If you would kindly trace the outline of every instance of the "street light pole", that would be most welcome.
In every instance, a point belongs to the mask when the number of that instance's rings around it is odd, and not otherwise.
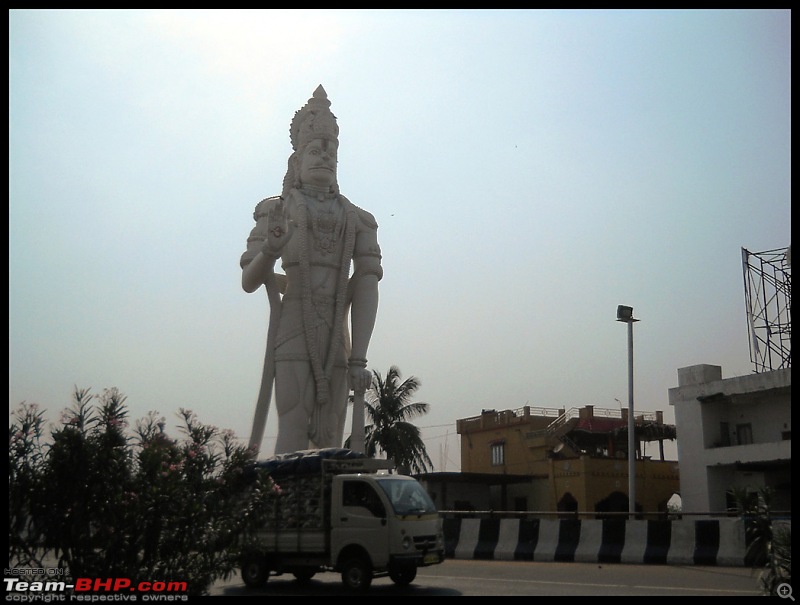
[[[635,518],[636,485],[635,487],[636,459],[634,409],[633,352],[633,323],[640,320],[633,318],[633,308],[619,304],[617,311],[617,321],[628,323],[628,466],[629,518]]]

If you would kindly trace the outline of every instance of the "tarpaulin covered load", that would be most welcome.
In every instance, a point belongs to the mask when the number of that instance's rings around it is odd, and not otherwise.
[[[324,448],[326,449],[305,450],[275,456],[255,463],[255,469],[262,469],[267,471],[272,478],[293,475],[317,474],[321,472],[322,461],[328,459],[339,460],[362,459],[367,457],[362,453],[344,448]]]

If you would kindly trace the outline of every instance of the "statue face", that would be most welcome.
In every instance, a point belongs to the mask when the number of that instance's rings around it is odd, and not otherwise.
[[[308,143],[302,152],[300,159],[300,180],[304,184],[327,188],[336,183],[337,155],[337,144],[326,139],[314,139]]]

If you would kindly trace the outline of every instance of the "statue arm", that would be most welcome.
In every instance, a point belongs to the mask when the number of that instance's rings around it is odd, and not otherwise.
[[[376,321],[379,299],[378,279],[376,275],[370,274],[362,277],[355,282],[353,289],[351,307],[352,338],[351,345],[351,357],[355,359],[366,359],[368,347]]]
[[[363,228],[357,238],[354,254],[354,273],[350,283],[351,317],[351,345],[349,379],[351,388],[358,392],[363,392],[370,386],[372,375],[366,368],[367,352],[376,321],[379,299],[379,282],[382,278],[381,253],[377,238],[377,225],[371,215],[360,210]]]
[[[247,250],[242,256],[240,263],[242,270],[242,288],[250,294],[258,289],[274,271],[275,260],[280,257],[281,251],[293,234],[294,224],[290,221],[282,199],[278,198],[267,198],[258,204],[254,213],[256,224],[247,240]]]
[[[366,368],[368,346],[374,329],[376,319],[379,300],[378,277],[374,273],[361,276],[353,284],[351,304],[351,350],[349,374],[350,387],[357,392],[363,392],[370,386],[372,375]]]
[[[270,256],[259,250],[249,263],[243,266],[242,271],[242,286],[245,292],[251,293],[257,290],[261,285],[266,283],[267,276],[274,271],[275,257]]]

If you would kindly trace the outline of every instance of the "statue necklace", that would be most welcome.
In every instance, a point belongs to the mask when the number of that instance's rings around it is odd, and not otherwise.
[[[341,222],[343,213],[337,194],[331,195],[326,193],[304,190],[302,191],[306,196],[315,198],[319,202],[307,207],[311,222],[311,230],[316,250],[324,255],[333,253],[343,231]]]

